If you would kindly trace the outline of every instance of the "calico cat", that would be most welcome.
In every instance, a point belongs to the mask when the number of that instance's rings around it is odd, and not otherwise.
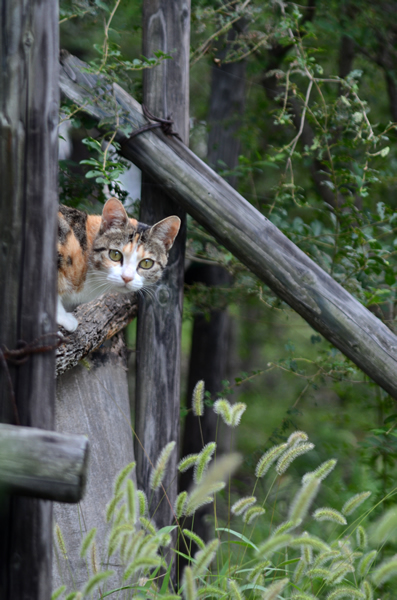
[[[110,198],[104,206],[102,215],[88,215],[82,211],[61,205],[58,214],[58,295],[57,322],[70,332],[74,331],[78,325],[77,319],[69,312],[80,304],[92,300],[109,291],[126,293],[140,290],[152,285],[160,279],[168,259],[168,254],[180,229],[180,219],[176,216],[170,216],[150,227],[128,217],[122,203],[115,198]]]

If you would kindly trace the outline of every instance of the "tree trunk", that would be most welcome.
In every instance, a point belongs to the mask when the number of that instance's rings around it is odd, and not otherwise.
[[[185,234],[185,212],[150,178],[144,175],[141,202],[140,220],[151,225],[169,215],[176,214],[182,218],[181,230],[172,249],[162,283],[155,289],[154,298],[148,295],[140,298],[137,329],[136,421],[137,439],[135,443],[138,483],[151,499],[150,511],[159,527],[170,524],[173,520],[172,506],[177,495],[177,481],[175,474],[178,457],[177,448],[172,454],[163,484],[169,501],[163,499],[164,493],[163,489],[153,495],[149,488],[150,472],[164,446],[172,440],[179,442],[180,364],[181,323],[182,313]],[[189,122],[188,115],[190,4],[190,0],[145,0],[143,6],[143,55],[150,56],[157,50],[172,54],[174,59],[164,61],[154,69],[144,71],[144,103],[154,115],[165,118],[172,114],[176,130],[184,141],[188,143]]]
[[[54,545],[55,557],[53,568],[53,589],[66,584],[68,592],[79,590],[88,579],[86,560],[80,559],[80,548],[82,540],[91,528],[97,527],[96,541],[98,558],[103,569],[110,568],[117,572],[107,583],[108,589],[122,585],[121,569],[117,569],[117,565],[107,566],[108,559],[105,553],[108,532],[110,527],[105,518],[107,505],[112,497],[114,480],[123,467],[134,460],[134,456],[127,381],[125,350],[123,336],[120,334],[112,338],[111,347],[104,348],[90,355],[89,367],[78,365],[58,378],[56,408],[56,427],[58,431],[83,434],[88,437],[90,444],[90,451],[87,488],[84,498],[78,505],[60,504],[54,503],[54,522],[59,525],[65,542],[68,559],[65,559],[57,544]],[[119,595],[120,600],[125,596]]]
[[[21,340],[27,344],[37,340],[37,345],[54,344],[55,320],[56,281],[56,241],[58,112],[59,108],[58,21],[58,5],[51,1],[33,2],[18,0],[3,0],[0,18],[0,176],[1,185],[0,206],[0,348],[16,349]],[[51,567],[52,507],[50,502],[26,497],[2,497],[0,556],[0,597],[4,600],[50,599],[51,590]],[[5,364],[0,365],[0,421],[47,429],[53,429],[55,351],[50,350],[29,356],[21,365],[7,364],[17,405],[13,405]]]

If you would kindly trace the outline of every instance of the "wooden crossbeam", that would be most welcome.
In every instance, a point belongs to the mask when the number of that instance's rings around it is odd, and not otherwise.
[[[119,125],[116,139],[121,145],[121,154],[133,162],[157,182],[232,253],[308,322],[315,329],[338,348],[372,379],[397,399],[397,337],[376,317],[303,252],[207,165],[178,140],[167,138],[160,130],[148,131],[130,140],[121,129],[127,126],[138,128],[147,123],[139,104],[116,83],[110,90],[98,77],[82,71],[84,63],[69,55],[62,55],[60,83],[63,94],[99,121],[106,119],[106,123],[115,122],[112,130],[116,129],[115,111],[117,107]]]
[[[63,434],[30,427],[23,427],[4,424],[0,424],[0,489],[2,493],[23,495],[43,499],[61,502],[76,503],[82,499],[86,480],[89,442],[85,436],[79,435]]]

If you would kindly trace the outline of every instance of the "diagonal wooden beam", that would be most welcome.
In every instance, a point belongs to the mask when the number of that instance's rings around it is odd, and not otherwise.
[[[243,263],[308,322],[315,329],[339,349],[385,390],[397,399],[397,337],[377,318],[305,254],[217,174],[178,140],[168,138],[159,130],[146,132],[129,140],[120,128],[129,126],[135,129],[147,123],[139,104],[117,84],[108,89],[97,77],[82,71],[83,63],[69,55],[62,57],[60,84],[62,93],[98,120],[114,118],[116,105],[119,117],[119,131],[115,139],[121,144],[121,154],[146,172]]]

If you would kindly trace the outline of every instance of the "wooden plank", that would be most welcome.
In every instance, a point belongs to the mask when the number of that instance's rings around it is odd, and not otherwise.
[[[138,483],[150,499],[150,511],[158,527],[166,526],[173,522],[173,507],[177,494],[176,466],[179,458],[177,449],[172,453],[163,484],[167,492],[168,502],[162,488],[153,494],[149,483],[151,471],[163,447],[172,440],[179,446],[180,377],[181,333],[183,300],[184,256],[186,233],[186,217],[185,212],[150,176],[144,174],[140,210],[140,221],[151,225],[169,215],[177,214],[181,219],[182,225],[171,252],[161,283],[151,295],[140,296],[137,329],[136,414],[136,429],[137,437],[135,444]],[[143,85],[144,103],[153,114],[164,119],[172,113],[175,129],[187,144],[189,133],[189,82],[190,0],[145,0],[143,4],[143,56],[152,56],[157,49],[174,56],[152,69],[144,70]]]
[[[65,435],[30,427],[17,427],[12,425],[0,424],[0,488],[3,493],[24,495],[44,499],[75,503],[80,501],[83,495],[87,472],[88,450],[88,441],[85,436]]]
[[[65,584],[69,592],[82,588],[87,580],[87,560],[80,557],[81,542],[92,527],[97,527],[97,532],[95,540],[98,562],[103,570],[112,569],[115,573],[102,589],[102,593],[126,585],[123,579],[123,563],[116,554],[109,559],[107,552],[107,545],[111,524],[106,521],[106,511],[113,494],[114,481],[121,470],[134,459],[134,453],[127,380],[127,370],[126,353],[122,334],[118,334],[104,347],[90,355],[87,366],[78,365],[60,376],[57,381],[56,406],[56,430],[60,432],[71,432],[86,436],[90,444],[89,473],[84,499],[78,504],[54,504],[54,522],[60,527],[67,550],[67,561],[58,545],[54,542],[53,579],[53,589]],[[131,599],[131,590],[126,590],[110,596],[123,600]]]
[[[279,296],[295,310],[316,330],[338,348],[371,378],[397,399],[397,337],[376,317],[295,245],[268,220],[209,167],[177,140],[167,138],[160,131],[150,131],[129,140],[120,131],[117,137],[122,147],[122,154],[143,169],[177,199],[184,208]],[[66,58],[60,81],[62,90],[69,98],[81,105],[90,102],[84,110],[98,118],[112,115],[112,106],[89,90],[90,81],[85,77],[85,89],[77,83],[81,78],[76,69],[76,60]],[[137,128],[145,123],[138,103],[114,83],[115,94],[122,114],[121,121]],[[74,82],[66,73],[71,72]]]
[[[57,171],[59,92],[57,83],[59,75],[58,6],[54,1],[3,0],[0,18],[0,180],[1,184],[0,205],[0,343],[11,350],[16,348],[19,340],[30,343],[44,335],[56,332],[55,314],[56,292]],[[13,496],[5,498],[0,525],[0,596],[2,600],[29,599],[49,599],[51,594],[51,580],[52,510],[51,503],[37,499]],[[8,366],[15,393],[19,420],[22,425],[52,429],[55,388],[55,351],[48,351],[28,357],[24,364]],[[16,423],[16,419],[4,368],[0,368],[0,422]],[[43,340],[43,344],[54,342],[53,338]]]

